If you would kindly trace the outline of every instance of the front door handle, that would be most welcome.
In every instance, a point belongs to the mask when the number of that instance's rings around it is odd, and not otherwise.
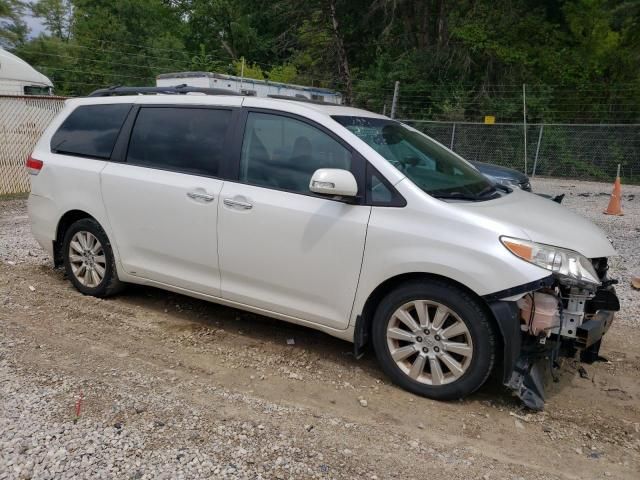
[[[236,200],[229,198],[225,198],[223,201],[224,205],[234,208],[237,208],[247,210],[252,209],[253,205],[250,203]]]
[[[195,200],[202,200],[206,202],[210,202],[214,200],[214,196],[209,194],[197,192],[189,192],[188,191],[187,196]]]

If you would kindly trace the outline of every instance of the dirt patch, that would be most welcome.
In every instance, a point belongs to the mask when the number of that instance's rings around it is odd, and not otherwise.
[[[358,362],[352,357],[350,344],[308,329],[151,288],[131,287],[116,299],[100,300],[80,295],[48,261],[29,235],[23,201],[0,202],[0,477],[29,478],[103,477],[108,478],[405,478],[465,479],[636,478],[640,467],[640,352],[637,330],[625,322],[615,323],[605,340],[602,353],[610,361],[586,367],[587,378],[580,377],[576,363],[564,361],[558,384],[549,380],[547,408],[542,413],[529,413],[495,379],[466,401],[443,403],[417,397],[389,384],[370,353]],[[81,415],[74,424],[77,402],[82,393]]]

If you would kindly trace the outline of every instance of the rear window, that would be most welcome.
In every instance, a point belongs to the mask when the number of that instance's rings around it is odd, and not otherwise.
[[[131,104],[108,104],[104,105],[96,105],[80,106],[71,113],[53,136],[50,144],[52,152],[63,154],[83,156],[101,159],[109,159],[121,127],[131,107]]]
[[[232,114],[231,110],[204,108],[142,107],[139,112],[131,135],[126,163],[167,170],[217,177],[223,160],[225,138]]]

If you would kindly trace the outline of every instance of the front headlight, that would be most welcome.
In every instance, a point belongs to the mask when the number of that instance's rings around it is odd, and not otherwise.
[[[575,251],[520,239],[502,236],[500,239],[503,245],[512,253],[521,259],[550,271],[562,279],[596,285],[600,285],[600,281],[590,260],[584,256]]]

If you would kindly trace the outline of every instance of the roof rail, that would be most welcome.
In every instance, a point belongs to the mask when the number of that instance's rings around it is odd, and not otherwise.
[[[316,100],[305,97],[281,95],[277,95],[267,95],[267,97],[275,99],[288,100],[297,101],[305,103],[310,103],[322,105],[338,105],[338,104],[322,101],[324,100]]]
[[[210,95],[229,95],[238,96],[239,94],[231,90],[215,88],[208,88],[194,87],[183,84],[182,85],[163,87],[136,87],[114,86],[94,91],[87,96],[92,97],[104,97],[111,96],[134,95],[163,94],[176,94],[199,93]]]

